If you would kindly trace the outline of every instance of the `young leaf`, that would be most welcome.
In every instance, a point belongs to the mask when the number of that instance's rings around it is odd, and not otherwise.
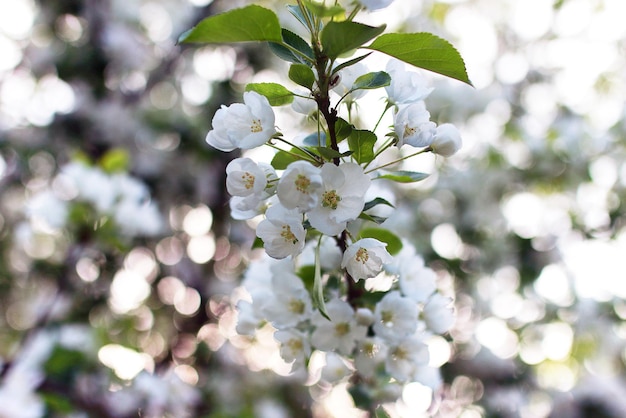
[[[330,319],[326,310],[323,292],[323,287],[321,271],[320,246],[321,240],[320,236],[320,240],[315,248],[315,265],[314,282],[312,296],[312,300],[313,304],[326,319],[330,320]]]
[[[280,106],[288,104],[293,101],[293,93],[283,86],[276,83],[249,83],[244,90],[249,91],[254,91],[266,97],[268,100],[271,106]]]
[[[183,43],[225,43],[259,41],[283,42],[279,20],[275,13],[268,9],[255,5],[250,5],[245,7],[232,10],[206,18],[193,28],[185,32],[179,37],[178,42]]]
[[[289,152],[281,150],[276,153],[271,161],[271,165],[277,170],[282,170],[286,169],[289,164],[295,161],[310,159],[308,155],[302,151],[296,148],[292,148]]]
[[[338,22],[330,21],[323,29],[321,35],[321,41],[324,53],[330,58],[334,59],[345,53],[362,46],[365,43],[379,35],[384,31],[386,25],[375,27],[369,26],[364,24],[351,21],[346,21]]]
[[[315,77],[313,71],[309,66],[303,64],[295,63],[290,66],[288,74],[289,78],[297,84],[311,90],[313,89],[313,85],[315,82]]]
[[[339,18],[345,16],[345,9],[338,5],[328,6],[323,5],[325,4],[316,3],[311,1],[303,0],[303,2],[310,11],[317,16],[322,17],[330,17]]]
[[[423,32],[419,33],[392,33],[382,35],[365,48],[382,52],[417,67],[425,69],[450,77],[472,85],[467,74],[465,64],[460,54],[448,41],[429,33]]]
[[[406,171],[396,171],[389,173],[380,175],[375,179],[386,179],[394,181],[400,183],[408,183],[417,182],[422,180],[428,177],[429,175],[425,173]]]
[[[315,148],[318,152],[325,160],[329,161],[334,159],[335,158],[340,158],[347,155],[345,154],[347,153],[341,153],[330,148],[324,147],[315,147]]]
[[[336,138],[338,143],[346,138],[350,136],[354,128],[354,126],[350,124],[342,118],[338,118],[335,124],[335,128]]]
[[[357,78],[353,83],[352,90],[367,89],[374,89],[390,85],[391,78],[387,72],[381,71],[378,72],[373,72],[362,75]]]
[[[373,132],[365,130],[353,130],[348,139],[349,149],[353,152],[352,157],[356,160],[358,164],[368,163],[371,162],[374,157],[374,150],[373,150],[377,137]]]
[[[386,229],[380,228],[368,228],[363,230],[362,230],[360,234],[361,238],[374,238],[387,244],[386,250],[392,255],[397,254],[403,247],[401,239],[390,231]]]
[[[290,13],[306,28],[308,28],[307,20],[313,22],[313,17],[309,9],[304,8],[304,12],[308,15],[305,15],[298,5],[288,5],[287,8]]]
[[[383,204],[391,207],[394,208],[394,205],[382,198],[378,197],[368,202],[366,202],[364,206],[363,211],[366,211],[380,204]]]
[[[367,214],[363,212],[359,215],[359,219],[361,219],[369,221],[375,223],[379,225],[383,223],[387,220],[387,218],[374,215]]]
[[[371,53],[371,52],[364,55],[350,60],[342,63],[337,66],[333,68],[332,74],[335,74],[344,68],[355,64],[366,58],[373,53]]]
[[[306,64],[309,62],[313,62],[314,58],[314,54],[309,44],[303,39],[296,34],[288,30],[283,28],[282,33],[283,42],[297,50],[310,59],[310,61],[291,50],[284,45],[272,42],[268,44],[271,51],[282,59],[289,62]]]

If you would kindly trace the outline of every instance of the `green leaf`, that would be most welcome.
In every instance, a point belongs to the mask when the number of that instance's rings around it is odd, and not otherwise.
[[[349,149],[353,152],[352,157],[356,160],[358,164],[368,163],[372,161],[375,155],[374,152],[374,146],[377,139],[376,135],[372,132],[367,130],[353,130],[348,138]]]
[[[304,160],[311,158],[307,154],[297,148],[293,148],[287,152],[282,150],[277,152],[272,159],[271,164],[276,170],[282,170],[286,169],[289,164],[295,161]]]
[[[344,68],[348,67],[357,63],[371,55],[372,54],[371,52],[362,56],[352,59],[341,64],[337,66],[333,69],[332,74],[335,74]]]
[[[294,81],[295,83],[308,89],[312,91],[315,81],[315,77],[312,69],[308,65],[297,63],[295,63],[290,66],[288,74],[290,80]]]
[[[283,86],[277,83],[248,83],[245,89],[247,91],[254,91],[266,97],[268,100],[271,106],[280,106],[288,104],[293,101],[293,93]]]
[[[123,172],[127,171],[130,164],[130,156],[128,152],[124,149],[120,148],[112,148],[103,155],[99,161],[99,164],[105,172],[110,173]]]
[[[373,72],[362,75],[357,78],[353,83],[352,90],[365,89],[376,89],[382,87],[388,86],[391,82],[391,78],[389,74],[383,71]]]
[[[392,255],[396,254],[402,249],[403,245],[401,239],[390,231],[386,229],[380,228],[369,228],[362,230],[360,234],[361,238],[374,238],[387,244],[386,250]]]
[[[343,18],[345,15],[345,9],[339,5],[327,6],[323,4],[319,3],[315,3],[307,0],[303,0],[303,2],[308,9],[315,15],[319,17],[334,17]]]
[[[332,148],[324,147],[315,147],[315,148],[318,152],[324,159],[328,161],[332,160],[336,158],[340,158],[348,156],[352,154],[352,152],[350,151],[342,153],[334,150]]]
[[[363,211],[366,211],[378,205],[383,204],[391,207],[394,208],[395,206],[386,200],[382,198],[379,197],[367,202],[366,202],[364,206]]]
[[[313,17],[309,9],[304,9],[305,15],[298,5],[288,5],[287,8],[290,13],[306,28],[308,29],[307,19],[312,22],[313,21]]]
[[[369,390],[362,384],[356,384],[348,388],[349,393],[353,399],[355,406],[363,410],[370,410],[373,402],[372,396]]]
[[[375,223],[379,225],[383,223],[387,220],[387,218],[374,215],[367,214],[363,212],[359,215],[359,219],[361,219],[369,221]]]
[[[335,124],[335,130],[337,143],[338,143],[347,138],[353,133],[354,126],[352,125],[342,118],[338,118]]]
[[[362,46],[365,43],[379,35],[384,31],[386,25],[375,27],[369,26],[358,22],[348,21],[337,22],[331,21],[323,29],[321,35],[321,40],[323,51],[329,58],[334,59],[343,54]]]
[[[323,287],[321,271],[320,248],[321,238],[315,248],[315,263],[314,282],[312,296],[312,300],[313,304],[326,319],[331,320],[326,310],[323,292]]]
[[[288,45],[301,52],[306,57],[310,58],[310,62],[314,62],[314,54],[312,49],[308,43],[296,34],[288,30],[283,28],[282,33],[283,42]],[[307,64],[308,61],[303,57],[283,45],[278,43],[270,42],[269,45],[270,50],[280,58],[289,62]]]
[[[419,172],[405,171],[402,170],[380,175],[375,179],[386,179],[394,181],[400,183],[409,183],[421,181],[429,176],[429,174]]]
[[[224,13],[208,17],[201,21],[195,27],[184,33],[177,39],[181,43],[226,43],[260,41],[267,41],[281,43],[283,40],[279,20],[275,13],[268,9],[255,5],[250,5],[245,7],[231,10]]]
[[[371,44],[365,48],[382,52],[412,65],[450,77],[472,85],[468,77],[464,61],[458,51],[447,41],[430,33],[423,32],[419,33],[407,33],[403,34],[393,33],[381,35]]]

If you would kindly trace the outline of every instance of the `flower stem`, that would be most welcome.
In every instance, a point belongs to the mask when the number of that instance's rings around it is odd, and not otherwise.
[[[366,171],[365,170],[365,174],[368,174],[379,169],[392,165],[412,157],[422,154],[426,152],[432,152],[432,147],[428,147],[412,154],[403,157],[398,159],[382,165],[371,169]]]

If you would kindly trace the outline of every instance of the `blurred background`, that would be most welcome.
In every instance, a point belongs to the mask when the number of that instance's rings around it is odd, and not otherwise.
[[[284,66],[259,45],[213,46],[176,46],[177,36],[208,15],[251,2],[215,0],[13,0],[0,3],[0,417],[136,417],[246,417],[359,417],[343,387],[323,391],[313,382],[295,385],[269,331],[253,340],[236,335],[234,305],[241,295],[240,279],[251,257],[254,233],[245,222],[230,220],[223,168],[235,156],[210,149],[204,141],[213,114],[220,105],[239,101],[246,82],[284,79]],[[414,161],[418,169],[432,174],[425,182],[399,189],[404,197],[393,217],[438,275],[440,288],[454,293],[458,321],[450,334],[431,345],[431,362],[443,367],[445,386],[432,407],[416,387],[404,392],[406,416],[477,417],[626,417],[626,265],[626,221],[622,201],[626,195],[626,3],[622,0],[396,0],[388,9],[363,15],[362,22],[388,25],[388,31],[432,32],[448,40],[460,50],[475,88],[428,74],[435,89],[426,102],[434,122],[453,122],[462,132],[465,147],[451,159],[427,158]],[[258,1],[286,20],[285,2]],[[277,109],[279,124],[298,126]]]

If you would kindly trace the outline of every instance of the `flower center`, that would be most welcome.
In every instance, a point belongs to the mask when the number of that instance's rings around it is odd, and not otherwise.
[[[328,207],[334,210],[336,210],[339,202],[342,200],[340,196],[336,193],[336,190],[332,190],[330,191],[324,192],[322,198],[322,206],[324,207]]]
[[[382,311],[381,314],[381,322],[386,325],[385,326],[389,327],[393,326],[394,315],[392,311]]]
[[[342,322],[344,323],[339,323],[335,325],[335,334],[338,336],[344,336],[349,333],[350,329],[350,324],[346,322]]]
[[[249,190],[253,188],[254,186],[255,176],[248,172],[244,172],[241,177],[243,183],[245,188]]]
[[[356,253],[355,260],[364,264],[368,261],[369,257],[367,249],[363,248],[359,248],[359,249]]]
[[[291,242],[295,245],[299,240],[296,237],[291,230],[289,225],[283,225],[281,229],[281,231],[280,236],[283,237],[286,242]]]
[[[391,355],[392,359],[397,360],[404,360],[408,358],[408,354],[406,350],[401,347],[397,347],[392,351]]]
[[[303,301],[295,299],[290,299],[288,307],[289,311],[295,314],[303,314],[305,309],[305,305]]]
[[[260,119],[253,119],[252,122],[250,129],[251,129],[251,132],[255,133],[262,132],[263,128]]]
[[[415,128],[411,127],[407,124],[404,129],[403,137],[407,137],[412,135],[416,132],[417,128]]]
[[[301,340],[293,338],[288,341],[287,344],[290,349],[293,353],[301,352],[303,349],[303,344]]]
[[[380,350],[380,349],[378,345],[372,342],[368,342],[363,345],[362,349],[366,356],[373,359]]]
[[[299,192],[307,194],[309,193],[308,189],[309,189],[311,183],[310,179],[306,176],[302,174],[298,174],[297,179],[296,177],[295,184],[296,188]]]

